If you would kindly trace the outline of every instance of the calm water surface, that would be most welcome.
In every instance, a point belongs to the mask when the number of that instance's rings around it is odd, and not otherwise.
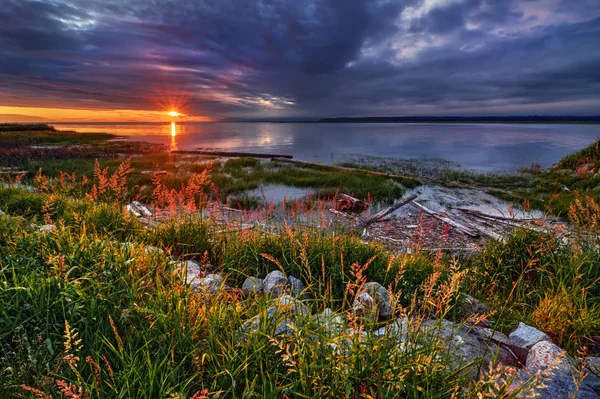
[[[161,124],[56,124],[57,129],[74,129],[81,132],[107,132],[125,136],[130,139],[164,144],[174,149],[216,149],[293,155],[296,159],[330,163],[343,160],[345,156],[359,154],[364,155],[397,158],[440,158],[454,162],[466,168],[484,171],[510,170],[536,162],[548,167],[567,154],[585,147],[600,136],[600,125],[516,124],[331,124],[259,123],[165,123]]]

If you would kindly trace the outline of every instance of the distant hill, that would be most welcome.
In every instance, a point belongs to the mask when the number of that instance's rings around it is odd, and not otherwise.
[[[350,117],[324,118],[317,121],[320,123],[580,123],[593,124],[600,123],[600,116],[482,116],[478,117],[456,116],[404,116],[400,117]]]

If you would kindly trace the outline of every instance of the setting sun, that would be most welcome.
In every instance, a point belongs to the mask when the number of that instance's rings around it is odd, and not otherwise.
[[[176,117],[181,116],[181,114],[175,111],[171,111],[167,113],[169,114],[168,115],[172,117]]]

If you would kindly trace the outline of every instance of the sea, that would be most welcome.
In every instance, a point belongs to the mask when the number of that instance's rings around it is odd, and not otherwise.
[[[52,125],[61,130],[75,130],[83,133],[92,132],[106,132],[116,134],[122,139],[165,144],[170,150],[190,150],[194,149],[254,152],[285,155],[292,155],[295,159],[326,163],[340,162],[360,156],[400,159],[439,159],[451,162],[463,168],[485,172],[513,171],[536,164],[546,168],[557,162],[565,155],[586,147],[600,137],[600,124],[523,124],[435,123],[273,123],[251,122],[168,122],[164,123],[57,123]]]

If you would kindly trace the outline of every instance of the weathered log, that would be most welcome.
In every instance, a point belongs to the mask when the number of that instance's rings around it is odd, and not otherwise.
[[[510,217],[494,215],[475,210],[470,209],[466,208],[455,208],[462,212],[478,217],[488,219],[500,220],[517,222],[522,221],[531,221],[540,220],[537,218],[524,218]]]
[[[346,194],[340,194],[339,197],[342,197],[336,201],[336,210],[341,212],[350,213],[361,213],[368,209],[369,205],[366,202],[353,197]]]
[[[418,179],[414,177],[405,175],[397,174],[392,174],[388,173],[369,170],[335,165],[330,165],[321,163],[305,161],[288,159],[284,159],[279,157],[273,157],[272,161],[317,167],[340,170],[354,172],[358,172],[373,175],[386,177],[394,179],[411,179],[421,183],[428,182],[432,182],[431,180],[420,178]]]
[[[384,217],[398,209],[403,206],[411,202],[417,198],[417,195],[413,194],[408,197],[379,212],[370,218],[360,223],[354,227],[354,230],[365,228],[378,221]]]
[[[196,150],[176,150],[170,152],[173,154],[184,154],[203,155],[207,155],[229,157],[245,157],[275,159],[284,159],[288,160],[293,158],[293,155],[279,154],[258,153],[242,152],[215,151]]]
[[[421,204],[420,204],[412,200],[412,204],[435,218],[445,223],[470,236],[475,238],[479,236],[477,233],[473,232],[473,230],[453,220],[434,211],[429,209]]]

